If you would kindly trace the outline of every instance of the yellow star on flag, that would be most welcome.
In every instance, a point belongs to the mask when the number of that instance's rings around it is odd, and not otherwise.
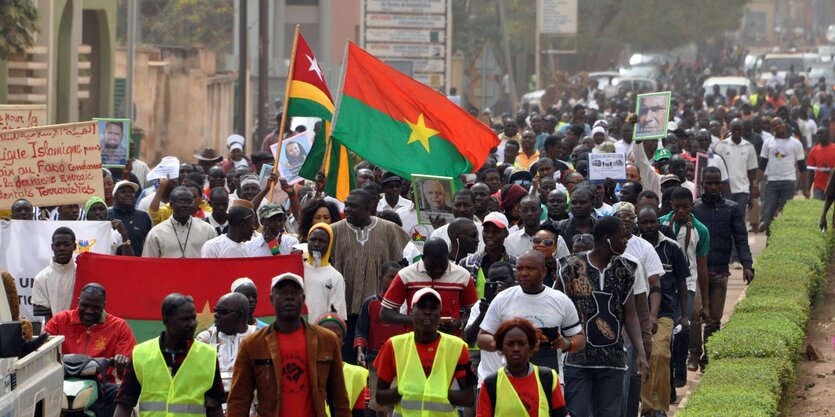
[[[425,125],[424,116],[421,112],[416,123],[412,123],[408,119],[404,119],[411,129],[411,133],[407,145],[417,141],[419,141],[428,153],[430,152],[429,142],[429,138],[441,132],[431,129]]]
[[[196,334],[211,327],[212,324],[214,324],[214,316],[211,310],[210,304],[207,299],[204,305],[203,309],[197,316],[197,323]]]

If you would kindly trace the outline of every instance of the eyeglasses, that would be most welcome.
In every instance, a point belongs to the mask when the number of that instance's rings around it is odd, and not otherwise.
[[[533,237],[532,239],[532,243],[535,244],[543,244],[546,246],[552,246],[556,243],[554,239],[544,239],[537,237]]]
[[[216,306],[214,309],[214,313],[220,315],[224,316],[233,313],[239,312],[241,310],[232,310],[222,307]]]

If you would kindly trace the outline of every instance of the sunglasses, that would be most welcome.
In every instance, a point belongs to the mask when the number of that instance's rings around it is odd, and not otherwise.
[[[572,242],[575,243],[581,242],[589,245],[593,244],[593,238],[590,236],[579,235],[575,235],[572,239]]]
[[[219,315],[223,315],[224,316],[233,313],[241,311],[239,310],[233,310],[222,307],[220,307],[216,306],[214,309],[214,313]]]
[[[537,237],[533,237],[532,239],[532,243],[535,244],[543,244],[546,246],[552,246],[557,242],[553,239],[544,239]]]

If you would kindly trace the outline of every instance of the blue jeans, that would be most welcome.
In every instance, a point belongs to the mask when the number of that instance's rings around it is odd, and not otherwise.
[[[689,331],[683,331],[673,336],[673,347],[671,368],[674,374],[681,376],[686,379],[687,374],[686,363],[688,355],[691,335]],[[688,291],[688,305],[687,318],[693,318],[692,314],[695,298],[695,291]],[[677,322],[681,316],[681,307],[679,303],[675,303],[674,308],[674,317]]]
[[[565,383],[565,397],[568,410],[572,417],[588,417],[620,416],[623,402],[623,379],[625,375],[625,370],[610,368],[584,368],[566,365],[563,372]]]
[[[624,394],[621,417],[630,417],[637,416],[641,399],[642,378],[637,374],[636,357],[636,351],[631,343],[627,343],[627,369],[623,381],[623,390]]]
[[[781,211],[786,202],[794,197],[796,193],[796,181],[768,181],[766,185],[760,221],[764,224],[767,230],[777,212]]]

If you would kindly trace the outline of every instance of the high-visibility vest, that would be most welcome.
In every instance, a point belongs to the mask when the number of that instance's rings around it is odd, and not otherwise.
[[[456,408],[448,401],[448,391],[453,379],[456,366],[462,351],[467,344],[460,338],[442,333],[438,333],[440,338],[429,377],[426,376],[417,351],[413,332],[391,338],[396,365],[397,377],[397,388],[402,397],[400,401],[395,406],[394,417],[457,417]]]
[[[525,407],[506,374],[505,368],[501,367],[496,375],[495,400],[493,407],[495,417],[530,417]],[[543,384],[540,375],[540,368],[532,364],[537,383],[539,400],[538,403],[538,417],[549,417],[549,408],[550,398],[553,387],[549,387],[547,391],[543,388]],[[551,376],[551,386],[557,379],[551,369],[546,368],[542,371],[547,371]]]
[[[194,340],[184,361],[173,378],[162,355],[159,338],[155,338],[135,346],[132,355],[134,371],[141,386],[139,405],[140,414],[145,417],[203,416],[206,412],[205,403],[205,394],[212,387],[216,370],[217,356],[216,350],[208,345]]]
[[[352,409],[367,386],[369,373],[367,369],[358,366],[343,362],[343,371],[344,379],[349,401],[349,408]],[[326,404],[326,415],[331,416],[329,404]]]

